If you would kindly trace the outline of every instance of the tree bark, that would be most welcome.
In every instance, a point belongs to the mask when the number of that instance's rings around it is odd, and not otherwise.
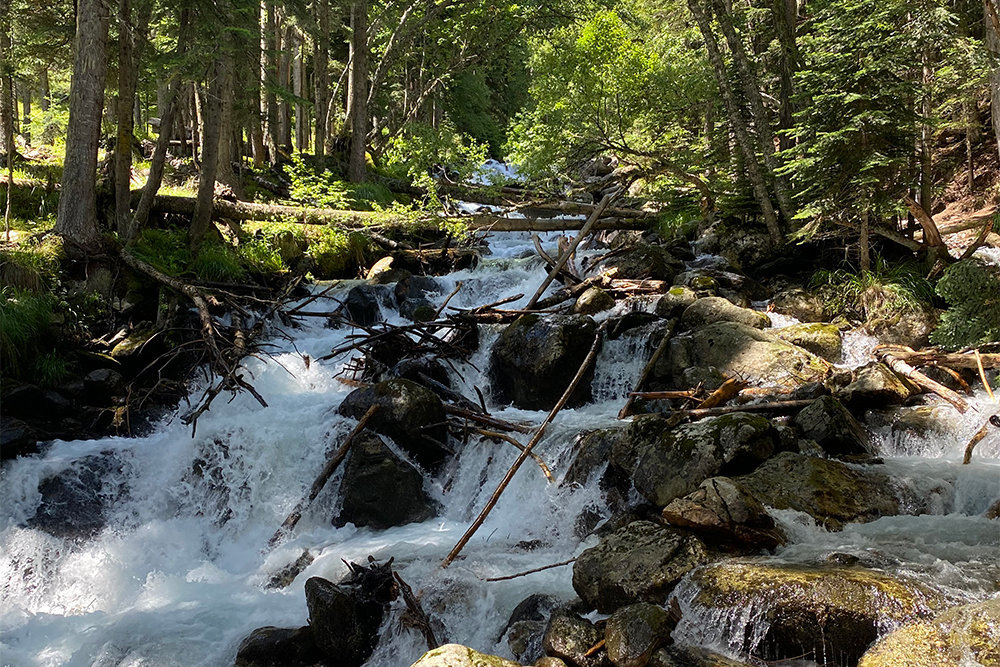
[[[307,94],[305,78],[305,41],[302,35],[296,29],[294,33],[294,41],[290,44],[293,50],[292,85],[296,101],[294,110],[295,124],[295,140],[296,150],[300,152],[308,152],[309,146],[310,124],[306,105],[303,101]]]
[[[189,234],[189,246],[192,252],[196,254],[210,229],[216,177],[218,165],[222,118],[222,102],[221,97],[227,74],[223,58],[221,56],[215,60],[212,69],[210,86],[203,109],[204,123],[202,135],[202,151],[198,193]]]
[[[129,239],[131,223],[130,192],[132,160],[132,140],[134,131],[133,106],[134,90],[133,63],[132,0],[119,0],[118,13],[119,47],[118,60],[117,136],[115,156],[115,215],[116,225],[120,238]]]
[[[238,200],[242,200],[246,198],[240,178],[233,168],[233,164],[240,156],[233,151],[235,129],[233,120],[234,116],[234,75],[233,66],[234,62],[231,52],[226,51],[221,60],[221,70],[222,74],[220,107],[218,149],[216,180],[229,188]]]
[[[97,158],[104,102],[104,90],[107,65],[107,43],[110,17],[106,6],[99,0],[78,0],[73,72],[70,96],[70,114],[66,142],[66,154],[56,227],[56,232],[85,252],[97,251],[101,241],[96,214],[96,178]]]
[[[329,9],[328,0],[314,0],[314,10],[317,27],[317,34],[315,38],[313,58],[314,66],[314,153],[318,164],[322,164],[322,159],[325,153],[326,131],[328,121],[329,89],[328,63],[329,59]]]
[[[266,154],[262,114],[262,82],[266,75],[262,61],[263,55],[261,26],[261,7],[259,3],[256,7],[256,12],[252,14],[252,27],[251,34],[256,34],[256,38],[251,40],[250,48],[251,62],[256,63],[248,78],[250,98],[249,102],[248,133],[250,141],[253,166],[258,169],[263,166],[266,160]]]
[[[870,272],[869,230],[870,232],[869,219],[869,213],[867,208],[862,209],[861,218],[859,250],[860,258],[860,270],[862,274]]]
[[[984,0],[984,7],[986,42],[987,48],[994,58],[989,77],[990,83],[990,91],[992,123],[997,141],[998,155],[1000,155],[1000,21],[994,0]]]
[[[294,27],[290,26],[283,30],[280,21],[277,26],[281,41],[279,45],[278,86],[285,91],[292,90],[291,79],[291,62],[294,51]],[[281,99],[278,103],[279,115],[278,124],[280,129],[279,140],[279,146],[281,150],[291,151],[293,146],[292,137],[292,122],[291,105],[287,100]]]
[[[262,0],[266,4],[265,11],[265,23],[263,31],[263,74],[266,93],[265,97],[266,111],[265,115],[268,145],[271,163],[276,164],[278,157],[278,148],[280,144],[279,118],[277,97],[274,91],[278,83],[277,30],[276,26],[275,9],[272,3]]]
[[[366,180],[366,169],[365,158],[368,128],[367,121],[367,78],[368,74],[367,57],[368,53],[367,36],[367,0],[354,0],[352,7],[352,52],[351,75],[353,95],[353,106],[351,114],[351,147],[348,172],[350,182],[359,183]]]
[[[31,88],[26,82],[22,81],[18,86],[21,95],[22,111],[21,135],[24,139],[26,145],[31,145],[31,134],[30,130],[31,118],[31,112],[32,92]]]
[[[783,242],[783,234],[775,211],[769,196],[766,183],[756,156],[756,152],[745,123],[740,112],[740,108],[729,82],[729,76],[720,50],[707,15],[699,0],[687,0],[688,5],[697,23],[705,41],[705,46],[714,70],[717,82],[726,107],[730,125],[744,158],[744,165],[756,199],[761,208],[770,237],[775,244],[780,246]]]

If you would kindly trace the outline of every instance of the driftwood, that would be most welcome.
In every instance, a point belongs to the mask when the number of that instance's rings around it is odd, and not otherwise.
[[[483,581],[489,582],[506,581],[521,577],[574,563],[578,559],[575,557],[570,559],[557,563],[547,565],[510,575],[488,578]]]
[[[474,429],[474,432],[488,439],[497,439],[502,440],[512,445],[523,452],[525,447],[519,442],[510,436],[502,433],[480,429]],[[535,453],[531,451],[530,456],[540,468],[543,474],[550,483],[554,483],[555,480],[547,464]]]
[[[532,234],[532,241],[536,251],[539,256],[545,263],[550,270],[556,266],[556,260],[552,259],[544,249],[541,244],[540,237],[536,234]],[[572,272],[564,267],[563,270],[556,272],[564,284],[573,284],[581,282],[582,278]]]
[[[715,416],[739,412],[781,412],[800,409],[813,403],[814,399],[804,399],[800,400],[788,400],[746,405],[688,409],[675,411],[675,413],[686,417],[699,417]]]
[[[630,397],[634,397],[639,399],[652,400],[687,399],[693,399],[697,396],[698,392],[694,390],[666,390],[662,391],[647,391],[649,392],[638,391],[630,392]]]
[[[512,465],[483,509],[463,536],[442,562],[442,568],[447,568],[454,560],[475,533],[480,528],[519,469],[527,459],[533,449],[542,438],[548,425],[562,409],[583,377],[586,371],[597,355],[607,322],[605,321],[598,326],[593,343],[587,355],[565,391]]]
[[[714,391],[703,401],[696,407],[699,409],[708,409],[722,405],[738,395],[741,390],[747,386],[748,382],[743,380],[739,380],[732,378],[728,378],[719,388]]]
[[[623,419],[631,414],[632,405],[636,398],[648,398],[648,396],[642,396],[638,393],[649,374],[655,366],[659,359],[667,348],[672,337],[678,322],[678,318],[673,318],[669,322],[662,338],[658,346],[642,370],[634,388],[623,407],[617,415],[617,419]]]
[[[876,355],[890,368],[896,373],[910,380],[926,391],[929,391],[936,394],[955,407],[959,412],[964,413],[969,409],[970,405],[955,392],[928,377],[909,364],[905,360],[894,355],[890,348],[876,349]]]
[[[543,293],[555,277],[567,263],[581,241],[588,235],[602,213],[617,193],[605,195],[582,227],[580,232],[569,246],[562,254],[546,278],[539,287],[535,294],[529,301],[525,308],[529,310],[533,309]]]
[[[401,620],[404,624],[419,630],[423,634],[429,650],[434,649],[441,645],[435,636],[430,618],[424,611],[412,589],[400,576],[397,572],[392,572],[407,608]]]
[[[314,501],[346,456],[354,440],[364,428],[369,420],[379,408],[377,404],[371,406],[361,418],[355,428],[350,432],[341,446],[328,461],[314,482],[307,497],[299,502],[268,542],[267,549],[271,550],[283,541],[288,534],[294,529],[306,508]]]
[[[982,426],[972,437],[968,443],[965,450],[963,460],[963,464],[967,465],[971,463],[973,451],[976,445],[985,438],[989,431],[990,421],[986,421]]]
[[[444,404],[444,409],[447,414],[497,429],[522,433],[526,434],[532,432],[532,428],[524,425],[506,421],[475,411],[466,410],[456,406],[448,404]]]
[[[908,347],[892,345],[885,345],[875,348],[876,353],[884,352],[915,366],[944,366],[963,369],[978,370],[980,363],[986,369],[1000,368],[1000,354],[996,353],[984,354],[979,354],[977,359],[977,352],[969,353],[949,353],[933,349],[927,349],[915,351]]]

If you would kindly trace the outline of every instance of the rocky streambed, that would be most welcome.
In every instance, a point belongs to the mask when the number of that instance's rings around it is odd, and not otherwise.
[[[590,250],[577,260],[586,275],[612,275],[553,312],[503,315],[500,322],[479,321],[449,346],[464,352],[414,358],[403,338],[343,349],[384,329],[438,317],[442,305],[464,313],[517,295],[504,308],[521,308],[546,273],[525,236],[502,234],[478,267],[435,279],[394,272],[329,293],[356,327],[307,319],[246,366],[269,408],[243,395],[202,415],[195,435],[174,417],[143,438],[52,442],[38,455],[4,462],[1,643],[5,662],[18,665],[524,665],[642,667],[646,665],[999,665],[1000,427],[988,430],[969,465],[961,464],[965,444],[998,408],[981,394],[966,415],[919,389],[870,357],[875,338],[828,321],[823,300],[785,281],[756,282],[719,255],[705,255],[685,242],[635,238]],[[597,337],[600,351],[575,390],[477,533],[446,569],[441,564],[496,488],[523,446],[576,374]],[[331,479],[304,506],[319,471],[373,406],[377,406]],[[728,380],[747,385],[715,414],[682,413]],[[893,340],[919,347],[927,327],[897,325]],[[642,390],[625,420],[617,416],[657,348]],[[466,412],[498,420],[496,428],[455,413],[457,393]],[[295,527],[275,542],[275,530],[297,510]]]

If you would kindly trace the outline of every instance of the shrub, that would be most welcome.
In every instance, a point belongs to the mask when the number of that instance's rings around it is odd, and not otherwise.
[[[976,347],[986,343],[1000,341],[1000,268],[986,264],[976,259],[967,259],[958,262],[947,268],[937,285],[936,292],[949,303],[950,307],[942,316],[938,326],[931,334],[930,342],[952,350],[968,347]]]
[[[834,271],[822,270],[813,275],[811,286],[816,287],[828,298],[830,311],[843,314],[847,317],[865,322],[894,319],[901,313],[920,311],[933,297],[932,287],[923,276],[921,268],[914,263],[906,262],[890,265],[878,257],[873,271],[854,274],[841,269]]]
[[[353,232],[348,233],[328,227],[319,228],[318,236],[311,241],[308,253],[315,261],[317,276],[324,279],[347,277],[354,274],[359,266],[365,263],[365,254],[369,249],[370,243],[367,237],[361,233]]]
[[[49,336],[53,316],[54,298],[48,294],[36,294],[26,290],[11,286],[2,286],[0,290],[0,320],[4,324],[0,329],[0,358],[4,375],[10,377],[20,377],[23,371],[23,366],[28,359],[36,355],[39,349]]]
[[[65,358],[53,351],[42,355],[36,358],[33,365],[33,377],[35,384],[41,387],[53,387],[57,385],[68,378],[70,374],[69,365]]]
[[[201,279],[210,281],[227,282],[239,282],[247,272],[241,262],[240,257],[232,247],[225,243],[205,243],[191,265],[191,270]]]
[[[136,256],[162,272],[171,275],[179,275],[190,265],[192,260],[188,246],[187,231],[179,229],[169,229],[149,228],[142,231],[132,250]]]

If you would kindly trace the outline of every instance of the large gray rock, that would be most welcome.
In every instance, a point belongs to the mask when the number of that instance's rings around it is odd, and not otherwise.
[[[294,628],[280,628],[269,626],[256,629],[240,643],[235,660],[235,667],[312,667],[321,663],[323,656],[316,644],[310,627]]]
[[[883,320],[869,322],[866,327],[878,338],[882,344],[903,345],[914,349],[918,349],[928,346],[930,333],[937,327],[941,311],[930,309],[914,311],[903,311]]]
[[[601,633],[593,623],[569,612],[557,611],[551,617],[544,633],[543,648],[547,655],[559,658],[576,667],[601,667],[604,655],[600,652],[587,656],[587,652],[603,638]]]
[[[663,318],[678,317],[683,313],[685,309],[697,301],[699,297],[695,291],[687,286],[679,285],[675,285],[658,299],[655,308],[655,314]]]
[[[805,438],[813,440],[826,452],[832,456],[849,456],[869,453],[872,448],[869,435],[865,429],[837,399],[831,396],[822,396],[804,408],[794,417],[793,422]]]
[[[700,589],[691,605],[713,612],[727,613],[735,607],[759,610],[750,620],[743,649],[758,658],[770,661],[797,658],[805,655],[826,656],[827,664],[853,665],[885,627],[928,617],[947,603],[942,595],[921,583],[858,567],[775,564],[749,559],[711,564],[692,573],[692,583]]]
[[[550,410],[563,394],[586,357],[593,342],[597,326],[592,318],[580,315],[566,316],[553,315],[547,316],[523,315],[505,329],[491,351],[491,370],[496,398],[500,403],[513,403],[516,407],[532,410]],[[567,407],[580,406],[591,399],[592,364],[570,398]]]
[[[607,463],[616,440],[623,436],[624,429],[618,428],[611,428],[580,433],[573,449],[574,457],[563,478],[562,484],[573,485],[583,485],[600,469]]]
[[[613,448],[613,463],[632,474],[636,490],[659,509],[672,501],[695,491],[704,479],[718,475],[737,475],[751,472],[772,454],[778,437],[768,419],[747,413],[731,413],[667,430],[662,418],[643,418],[634,420],[626,434],[632,444]],[[633,469],[628,469],[630,449],[635,465]]]
[[[380,303],[384,301],[391,302],[392,297],[390,289],[383,285],[357,285],[349,291],[344,304],[347,315],[351,321],[363,326],[370,325],[383,320],[381,312]]]
[[[815,458],[792,452],[784,452],[767,461],[751,474],[742,477],[736,480],[765,505],[778,509],[792,509],[807,513],[829,529],[838,530],[846,523],[871,521],[883,516],[901,514],[900,498],[896,493],[889,477],[872,466],[853,466],[834,460]]]
[[[701,647],[672,645],[658,650],[653,654],[648,667],[755,667],[748,663],[732,659],[720,654]]]
[[[599,287],[594,286],[590,288],[577,298],[572,308],[572,314],[589,315],[593,315],[610,309],[615,306],[615,299],[605,291]]]
[[[611,613],[625,605],[646,602],[662,605],[681,577],[695,567],[708,561],[710,557],[703,543],[691,534],[645,521],[636,521],[606,537],[596,546],[586,550],[577,558],[573,568],[573,588],[586,604],[602,613]]]
[[[796,318],[801,322],[806,323],[825,322],[829,320],[829,316],[824,300],[814,293],[800,287],[794,287],[783,290],[774,296],[771,303],[774,312]]]
[[[770,327],[770,320],[766,314],[735,305],[727,299],[720,297],[710,296],[699,299],[685,309],[681,318],[682,327],[689,329],[717,322],[734,322],[759,329]]]
[[[792,386],[824,380],[832,368],[828,362],[798,347],[782,341],[769,332],[735,322],[718,322],[700,327],[671,340],[668,352],[659,359],[653,370],[653,378],[666,388],[687,389],[705,380],[711,388],[719,386],[724,376],[741,377],[755,384]]]
[[[708,538],[726,543],[772,549],[786,542],[785,534],[775,523],[762,504],[739,483],[726,477],[714,477],[704,481],[696,491],[682,498],[678,498],[665,507],[662,513],[664,520],[673,525],[690,529]]]
[[[832,363],[837,363],[841,360],[843,343],[840,330],[836,325],[820,323],[804,323],[775,329],[770,332],[782,340],[802,348]]]
[[[353,443],[341,485],[342,509],[335,523],[342,526],[347,523],[381,529],[424,521],[436,515],[436,504],[424,489],[422,476],[418,470],[394,454],[378,436],[367,431]]]
[[[848,384],[833,387],[834,396],[846,405],[865,410],[901,404],[921,391],[908,380],[899,376],[881,362],[872,362],[853,371],[851,380]]]
[[[444,407],[439,397],[432,391],[414,382],[404,379],[392,379],[350,392],[338,408],[339,414],[360,419],[373,404],[380,406],[367,423],[367,428],[389,437],[423,466],[433,467],[439,465],[451,452],[443,446],[447,439]]]
[[[605,629],[605,637],[607,656],[616,667],[645,667],[656,650],[671,641],[670,634],[678,622],[666,610],[659,606],[647,603],[639,603],[621,608],[614,612],[608,620]]]
[[[684,269],[684,264],[665,248],[639,241],[629,248],[601,262],[597,266],[603,271],[612,268],[617,268],[617,277],[623,279],[652,279],[665,281],[669,284],[673,283],[676,275]]]

